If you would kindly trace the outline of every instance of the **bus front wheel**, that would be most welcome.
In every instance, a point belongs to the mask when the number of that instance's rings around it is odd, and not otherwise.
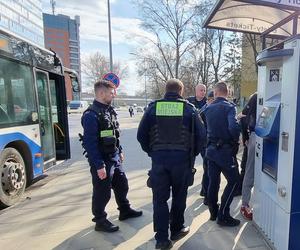
[[[17,203],[21,198],[26,186],[26,170],[24,161],[20,153],[14,148],[5,148],[2,152],[0,156],[0,180],[1,178],[0,187],[0,207],[8,207],[13,205]]]

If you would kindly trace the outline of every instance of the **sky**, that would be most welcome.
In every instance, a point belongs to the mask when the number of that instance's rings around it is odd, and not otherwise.
[[[136,91],[143,89],[144,83],[140,82],[144,79],[137,76],[136,63],[133,55],[129,54],[135,52],[137,47],[143,43],[141,36],[152,36],[141,29],[140,26],[141,21],[139,18],[137,9],[131,0],[110,0],[111,20],[112,30],[113,62],[119,61],[128,65],[129,73],[127,79],[121,80],[120,86],[120,90],[124,91],[131,95],[134,95]],[[107,0],[88,0],[84,1],[80,0],[56,0],[55,14],[62,14],[70,16],[72,19],[76,15],[80,15],[80,26],[81,60],[83,60],[89,55],[98,51],[105,56],[109,58],[108,28],[107,7]],[[43,6],[43,12],[48,13],[52,13],[50,2],[50,0],[42,0]],[[85,80],[83,76],[83,86]]]

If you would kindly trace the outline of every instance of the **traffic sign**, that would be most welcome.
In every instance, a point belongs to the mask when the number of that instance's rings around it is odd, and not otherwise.
[[[103,77],[103,79],[107,80],[111,82],[115,85],[116,88],[118,88],[120,84],[120,80],[118,76],[115,74],[110,72],[110,73],[105,74]]]

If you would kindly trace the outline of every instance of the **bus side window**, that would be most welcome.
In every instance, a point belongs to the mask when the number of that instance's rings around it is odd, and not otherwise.
[[[32,117],[32,113],[37,112],[35,101],[35,96],[33,76],[32,72],[29,66],[23,65],[13,61],[8,60],[4,58],[0,58],[0,103],[2,108],[1,117],[5,118],[5,114],[8,119],[0,119],[0,124],[29,124],[33,122]]]
[[[9,118],[7,114],[6,99],[4,85],[4,79],[2,78],[0,78],[0,123],[4,123],[8,121]]]

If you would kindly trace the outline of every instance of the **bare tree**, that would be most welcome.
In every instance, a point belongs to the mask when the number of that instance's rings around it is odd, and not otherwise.
[[[226,80],[227,81],[231,83],[234,89],[234,92],[235,98],[240,99],[241,77],[241,72],[242,50],[242,41],[240,35],[239,35],[235,32],[233,32],[230,36],[228,40],[226,45],[227,51],[224,55],[224,59],[225,67],[223,71],[223,76]]]
[[[208,86],[214,82],[218,82],[221,74],[222,74],[223,60],[225,39],[224,32],[210,29],[203,28],[202,25],[208,13],[211,10],[213,3],[210,1],[203,0],[197,9],[197,17],[196,21],[193,25],[193,40],[197,45],[195,52],[198,56],[196,57],[201,83],[202,83]]]
[[[222,31],[216,30],[218,31],[213,30],[209,30],[207,33],[207,43],[209,51],[210,51],[212,60],[211,61],[214,74],[214,81],[215,83],[219,81],[220,66],[223,48],[224,40],[224,32]]]
[[[224,49],[226,37],[223,32],[214,30],[203,29],[202,25],[203,21],[212,5],[211,1],[200,1],[202,2],[194,5],[195,1],[187,0],[137,0],[137,5],[141,10],[142,27],[153,35],[154,38],[146,38],[149,43],[144,45],[136,54],[139,61],[139,74],[142,75],[147,71],[149,85],[154,98],[162,96],[164,83],[170,78],[179,78],[184,82],[187,95],[194,94],[194,88],[197,84],[202,83],[208,86],[214,82],[217,82],[223,72],[224,62]],[[150,48],[149,44],[153,45]]]
[[[82,63],[82,70],[83,74],[85,74],[89,80],[89,83],[86,85],[91,85],[95,83],[95,82],[103,77],[106,73],[110,72],[109,59],[104,56],[99,52],[95,52],[97,53],[92,54],[85,59]],[[114,73],[120,77],[120,79],[124,79],[127,77],[128,73],[128,68],[127,66],[123,66],[120,62],[116,62],[113,66],[113,73]]]
[[[168,74],[172,77],[179,78],[181,61],[188,51],[192,49],[195,45],[191,40],[191,31],[190,27],[197,13],[197,8],[187,0],[140,0],[137,4],[141,11],[142,19],[142,27],[148,31],[155,35],[155,39],[148,39],[156,48],[164,62],[168,71]],[[166,49],[172,52],[171,59],[166,55],[165,50]]]

